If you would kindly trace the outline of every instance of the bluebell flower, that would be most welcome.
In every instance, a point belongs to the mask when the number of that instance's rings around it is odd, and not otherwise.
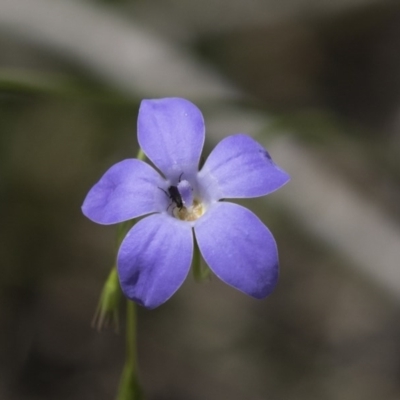
[[[142,100],[138,118],[138,139],[140,147],[157,169],[138,159],[126,159],[112,166],[90,190],[82,206],[83,213],[94,222],[101,224],[114,224],[144,216],[130,230],[122,242],[117,257],[118,273],[122,290],[128,298],[150,309],[157,307],[169,299],[183,283],[188,274],[192,261],[195,237],[203,258],[215,275],[229,285],[257,299],[263,298],[270,294],[276,285],[279,268],[277,246],[272,234],[256,215],[243,206],[223,200],[231,198],[251,198],[266,195],[276,190],[289,181],[289,176],[273,162],[267,151],[257,142],[245,134],[236,134],[223,139],[213,150],[199,172],[199,163],[205,138],[205,124],[200,110],[189,101],[178,97],[153,100]]]

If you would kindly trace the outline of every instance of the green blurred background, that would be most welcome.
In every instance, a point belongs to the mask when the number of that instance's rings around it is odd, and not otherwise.
[[[270,298],[257,302],[213,279],[207,283],[197,285],[191,277],[171,300],[154,311],[139,310],[138,341],[141,380],[148,400],[377,400],[400,399],[400,50],[400,7],[397,1],[349,0],[336,1],[276,0],[135,0],[114,1],[42,0],[0,0],[0,400],[62,399],[114,399],[124,360],[124,320],[119,335],[110,330],[99,333],[90,326],[103,283],[114,261],[116,227],[95,225],[84,217],[79,209],[88,190],[114,162],[137,155],[136,122],[140,99],[184,95],[202,108],[208,129],[206,154],[224,136],[239,132],[251,133],[265,144],[278,164],[292,175],[292,181],[279,192],[264,199],[246,202],[275,233],[281,260],[281,280]]]

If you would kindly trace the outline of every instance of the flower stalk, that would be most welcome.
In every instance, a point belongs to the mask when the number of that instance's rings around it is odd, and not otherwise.
[[[144,400],[143,393],[138,381],[138,373],[136,339],[136,304],[127,299],[126,314],[126,359],[121,378],[117,394],[116,400]],[[117,334],[119,331],[119,311],[122,295],[121,287],[119,282],[117,268],[114,266],[111,270],[107,279],[103,287],[99,303],[91,325],[99,330],[113,325]],[[134,226],[134,221],[126,221],[118,225],[116,237],[116,246],[117,252],[127,232]],[[141,160],[145,160],[145,155],[141,149],[138,150],[137,159]]]
[[[136,343],[136,306],[134,302],[127,300],[126,315],[126,360],[122,375],[116,400],[142,400],[144,399],[142,390],[138,380],[137,350]]]
[[[137,324],[136,307],[135,303],[127,299],[126,310],[126,359],[121,378],[117,395],[116,400],[143,400],[144,398],[142,389],[139,383],[138,376],[137,345],[137,341],[136,328]],[[117,249],[118,249],[127,232],[131,229],[133,225],[132,221],[128,221],[118,225],[117,240]],[[146,157],[140,147],[136,158],[143,161]]]

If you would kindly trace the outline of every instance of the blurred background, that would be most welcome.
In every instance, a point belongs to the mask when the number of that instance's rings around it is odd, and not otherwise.
[[[399,400],[400,396],[400,6],[397,1],[373,0],[202,0],[0,0],[0,400],[61,399],[91,400],[114,399],[124,361],[124,321],[119,335],[111,329],[99,333],[90,326],[103,283],[114,261],[116,227],[96,225],[84,218],[79,209],[88,190],[114,162],[137,155],[136,122],[140,99],[180,95],[196,103],[204,113],[207,129],[206,155],[221,138],[241,131],[252,135],[267,147],[275,161],[293,177],[291,183],[269,197],[246,202],[272,230],[278,243],[282,275],[276,291],[264,301],[253,300],[214,279],[197,285],[191,276],[173,299],[154,311],[139,310],[138,340],[141,380],[149,400],[321,400]]]

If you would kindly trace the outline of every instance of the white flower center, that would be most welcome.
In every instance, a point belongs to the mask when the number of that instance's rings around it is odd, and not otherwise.
[[[168,190],[171,199],[174,204],[173,204],[171,213],[174,217],[183,221],[187,221],[191,222],[196,220],[204,214],[206,207],[200,196],[198,194],[197,186],[192,184],[187,180],[184,179],[179,181],[176,186],[170,186]]]
[[[203,203],[199,200],[196,197],[193,201],[193,202],[192,206],[187,208],[184,206],[181,208],[175,207],[173,211],[173,215],[177,218],[184,221],[194,221],[201,217],[204,213],[205,211],[205,207]]]

